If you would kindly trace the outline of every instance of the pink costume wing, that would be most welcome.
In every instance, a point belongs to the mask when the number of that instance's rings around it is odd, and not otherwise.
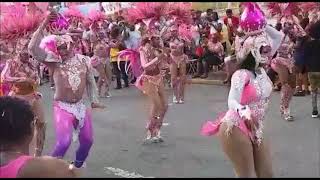
[[[125,59],[129,60],[130,63],[129,64],[127,68],[126,66],[126,72],[128,73],[130,66],[135,77],[139,77],[142,73],[143,72],[142,67],[140,61],[140,55],[138,51],[130,49],[125,49],[127,50],[120,51],[118,55],[119,56],[118,61],[118,68],[120,63],[119,59],[125,58]]]
[[[56,35],[49,35],[42,39],[40,44],[39,47],[44,50],[48,53],[56,56],[58,55],[57,48],[57,44]]]
[[[138,3],[134,3],[134,6],[126,11],[125,16],[126,20],[128,20],[130,22],[137,22],[142,21],[147,25],[148,29],[152,28],[154,26],[155,22],[160,20],[161,17],[166,15],[168,11],[168,3],[152,2],[136,2]]]
[[[34,32],[42,21],[45,15],[44,14],[36,13],[26,13],[26,9],[23,5],[22,3],[16,3],[16,4],[8,6],[9,7],[4,6],[1,6],[2,9],[4,7],[5,11],[6,12],[1,12],[0,33],[1,31],[0,38],[3,40],[13,40],[15,41],[21,38],[27,38],[27,36]],[[6,8],[10,8],[12,10],[7,10]]]

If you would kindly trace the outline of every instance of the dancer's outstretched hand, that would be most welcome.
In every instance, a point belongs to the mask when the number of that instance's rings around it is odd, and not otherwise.
[[[106,106],[99,103],[91,103],[91,107],[94,108],[101,109],[105,109],[106,107]]]

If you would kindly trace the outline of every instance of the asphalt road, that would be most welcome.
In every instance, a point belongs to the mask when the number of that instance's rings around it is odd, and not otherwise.
[[[107,106],[107,110],[96,110],[93,115],[94,139],[94,144],[87,160],[87,166],[84,172],[84,177],[214,177],[234,177],[232,166],[224,155],[216,138],[212,137],[204,137],[200,135],[200,129],[203,122],[215,118],[218,113],[226,110],[227,106],[226,102],[228,90],[226,86],[189,85],[186,94],[186,103],[182,105],[171,105],[165,119],[165,126],[161,129],[165,142],[161,144],[141,145],[144,137],[144,129],[147,117],[148,100],[134,87],[126,89],[112,91],[113,98],[100,100]],[[311,119],[311,96],[293,98],[292,111],[295,118],[295,122],[286,122],[280,118],[279,107],[279,101],[280,97],[278,92],[274,92],[266,119],[265,133],[270,137],[272,154],[273,166],[275,177],[319,177],[319,156],[320,152],[319,137],[320,119]],[[52,116],[52,103],[53,91],[45,85],[40,88],[44,96],[46,118],[48,122],[47,135],[44,154],[49,154],[53,149],[55,138]],[[74,143],[66,155],[65,160],[73,160],[78,143]],[[169,100],[173,99],[168,89]]]

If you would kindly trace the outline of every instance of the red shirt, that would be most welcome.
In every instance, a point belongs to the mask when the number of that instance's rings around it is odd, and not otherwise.
[[[225,17],[224,19],[224,23],[228,28],[228,32],[234,32],[234,28],[235,30],[239,25],[240,22],[238,17],[234,16],[232,16],[231,19],[232,25],[230,26],[228,26],[229,22],[228,24],[228,17]]]

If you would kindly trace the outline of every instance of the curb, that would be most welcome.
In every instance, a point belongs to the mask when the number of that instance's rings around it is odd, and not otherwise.
[[[189,79],[188,82],[192,84],[198,84],[213,85],[228,86],[228,84],[223,84],[223,81],[221,80],[215,80],[199,79]]]

